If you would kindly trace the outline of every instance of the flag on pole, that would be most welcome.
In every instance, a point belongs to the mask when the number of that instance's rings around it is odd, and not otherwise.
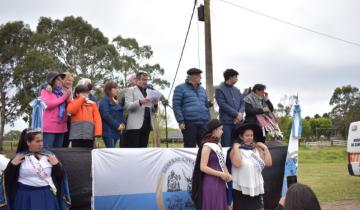
[[[296,103],[293,107],[293,114],[291,131],[289,139],[287,156],[285,164],[284,175],[282,191],[281,196],[285,196],[286,192],[287,184],[287,177],[290,176],[297,176],[298,160],[299,139],[300,139],[302,131],[302,127],[301,110],[300,106],[297,101]]]
[[[32,114],[32,119],[31,128],[34,129],[41,129],[42,131],[43,125],[43,112],[46,108],[47,106],[43,100],[39,97],[30,102],[29,104],[32,108],[33,109]]]

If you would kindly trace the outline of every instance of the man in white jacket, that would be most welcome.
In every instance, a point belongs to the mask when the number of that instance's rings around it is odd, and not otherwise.
[[[126,130],[124,138],[124,147],[131,148],[147,147],[150,130],[152,129],[153,117],[153,113],[157,111],[158,104],[158,100],[151,101],[145,97],[147,97],[147,93],[146,89],[147,85],[147,81],[149,80],[147,72],[138,72],[136,75],[137,83],[136,85],[128,89],[125,95],[125,107],[128,113],[127,123]]]

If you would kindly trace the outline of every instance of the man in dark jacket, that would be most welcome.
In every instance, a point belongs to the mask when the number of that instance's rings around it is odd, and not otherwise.
[[[233,69],[226,69],[223,74],[225,81],[219,85],[215,92],[215,96],[219,109],[220,120],[223,124],[223,130],[224,132],[222,136],[221,142],[223,147],[229,147],[232,143],[232,137],[231,139],[233,129],[243,120],[245,109],[245,103],[243,99],[243,95],[241,93],[239,89],[234,86],[237,82],[239,73]]]
[[[183,134],[184,147],[196,147],[196,144],[200,145],[202,137],[206,131],[206,127],[207,123],[210,119],[209,104],[207,95],[205,89],[201,85],[201,75],[202,71],[196,68],[192,68],[187,71],[188,77],[185,83],[179,85],[175,88],[173,98],[173,108],[176,119]]]

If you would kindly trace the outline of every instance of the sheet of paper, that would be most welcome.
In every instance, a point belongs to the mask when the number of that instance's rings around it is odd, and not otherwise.
[[[159,91],[153,90],[147,90],[147,96],[146,98],[150,100],[147,104],[144,105],[147,107],[152,107],[153,103],[151,102],[154,100],[160,100],[161,94]]]

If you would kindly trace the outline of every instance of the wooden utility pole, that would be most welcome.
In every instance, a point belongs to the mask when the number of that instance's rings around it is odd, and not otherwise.
[[[205,50],[206,70],[206,88],[208,97],[210,102],[214,103],[214,96],[213,75],[212,54],[211,34],[211,30],[210,9],[210,0],[205,0],[204,4],[205,28]],[[215,117],[215,111],[213,105],[210,109],[211,117]]]

